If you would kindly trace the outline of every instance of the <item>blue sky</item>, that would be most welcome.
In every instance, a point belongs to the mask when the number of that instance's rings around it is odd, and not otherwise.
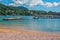
[[[0,0],[0,3],[2,3],[6,5],[17,6],[24,6],[31,10],[39,10],[52,11],[58,11],[59,13],[60,9],[60,0]]]

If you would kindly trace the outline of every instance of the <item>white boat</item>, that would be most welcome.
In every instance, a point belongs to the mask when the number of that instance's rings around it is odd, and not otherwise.
[[[20,20],[24,18],[22,18],[5,18],[2,20]]]
[[[34,16],[33,19],[39,19],[39,16]]]

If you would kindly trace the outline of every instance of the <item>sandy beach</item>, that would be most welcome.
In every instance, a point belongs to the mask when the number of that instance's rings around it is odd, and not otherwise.
[[[60,40],[60,33],[48,33],[38,32],[34,32],[21,30],[16,30],[10,29],[12,30],[8,29],[0,28],[0,40]]]

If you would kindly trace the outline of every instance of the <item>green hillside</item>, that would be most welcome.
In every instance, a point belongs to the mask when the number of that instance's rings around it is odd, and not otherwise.
[[[0,3],[0,15],[28,15],[28,9],[25,7],[21,6],[17,7],[7,6]]]

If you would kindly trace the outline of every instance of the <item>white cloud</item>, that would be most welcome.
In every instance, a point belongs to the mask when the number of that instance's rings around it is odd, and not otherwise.
[[[54,2],[53,5],[54,6],[56,7],[60,5],[60,2],[56,3],[58,2]]]
[[[17,5],[23,5],[23,4],[33,7],[31,6],[43,5],[43,1],[41,0],[13,0],[13,3],[9,4],[10,5],[14,5],[12,6]]]
[[[60,2],[56,2],[50,3],[51,2],[47,2],[43,5],[47,7],[58,7],[60,4]]]
[[[42,6],[51,7],[54,5],[51,3],[47,2]]]
[[[27,3],[28,0],[13,0],[15,4],[23,4]]]
[[[43,5],[43,4],[42,0],[31,0],[31,3],[30,1],[29,6],[32,6]]]
[[[60,2],[56,2],[50,3],[52,2],[46,2],[46,3],[42,1],[44,0],[13,0],[13,3],[12,3],[8,5],[16,6],[27,5],[31,7],[38,6],[43,5],[41,6],[52,7],[58,7],[60,4]]]
[[[14,6],[19,6],[27,3],[29,1],[27,0],[11,0],[14,2],[9,4],[9,5]]]

